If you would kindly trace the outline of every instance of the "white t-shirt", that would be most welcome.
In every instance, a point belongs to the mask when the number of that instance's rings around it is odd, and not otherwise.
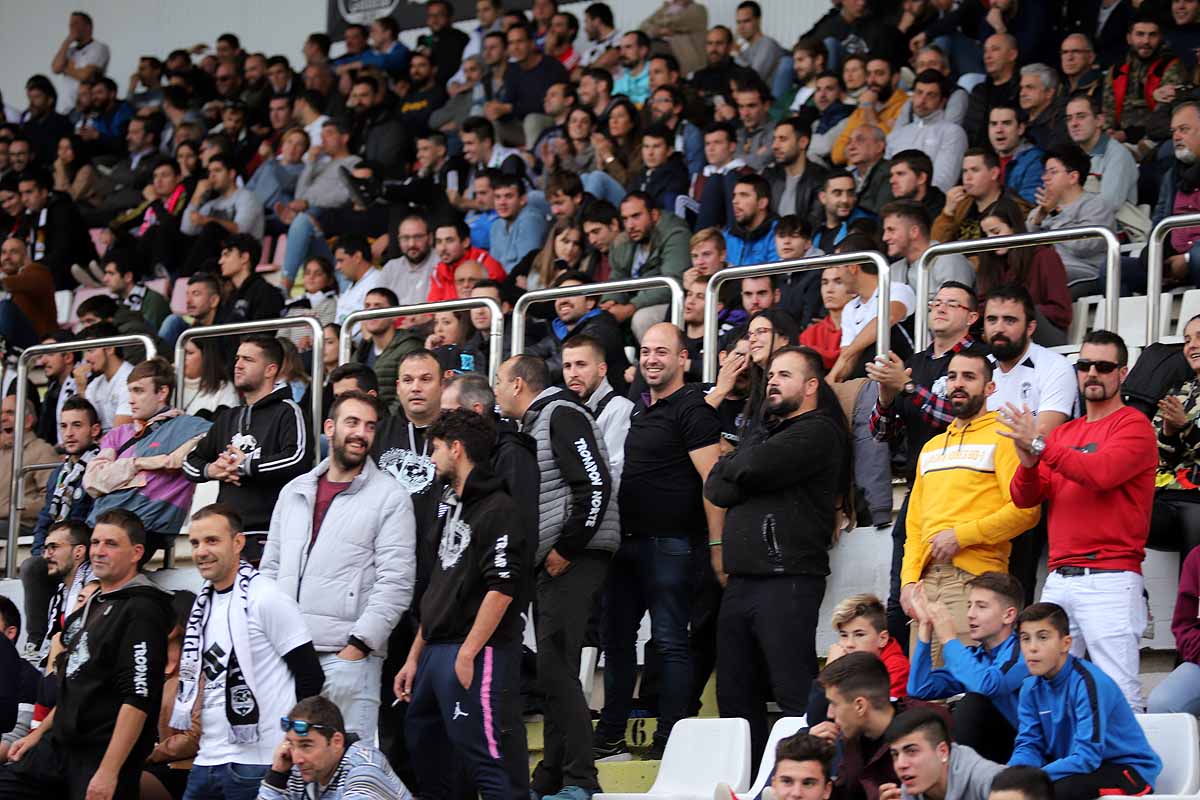
[[[863,300],[860,296],[856,296],[844,307],[842,315],[842,330],[841,347],[847,347],[867,325],[874,323],[878,315],[878,290],[870,298]],[[916,306],[915,292],[906,283],[892,282],[891,287],[891,302],[901,302],[905,308],[905,319],[912,315]]]
[[[378,268],[371,267],[359,280],[340,293],[338,297],[335,321],[340,325],[350,313],[364,309],[366,296],[371,290],[384,285],[383,274]]]
[[[1065,414],[1070,418],[1075,416],[1078,402],[1078,384],[1073,368],[1063,356],[1030,341],[1025,354],[1011,370],[1006,373],[997,366],[992,377],[997,389],[988,399],[987,405],[988,411],[1000,409],[1010,402],[1019,407],[1025,405],[1037,412],[1052,411]],[[995,363],[994,355],[988,358]]]
[[[67,61],[76,69],[89,66],[96,66],[101,77],[106,71],[110,60],[110,51],[106,44],[93,39],[85,45],[81,46],[75,41],[68,47]],[[79,80],[64,74],[60,76],[61,87],[58,94],[58,109],[60,113],[69,114],[74,108],[78,92]]]
[[[87,384],[85,395],[95,408],[99,416],[102,430],[106,431],[113,428],[115,416],[132,416],[127,385],[128,377],[133,369],[133,365],[124,361],[111,380],[102,375],[92,378]]]
[[[230,739],[228,717],[226,713],[226,674],[231,650],[230,603],[236,599],[233,588],[224,592],[214,592],[211,610],[204,634],[202,665],[205,680],[201,714],[201,735],[199,751],[193,763],[204,766],[234,763],[261,765],[272,763],[272,755],[283,736],[278,720],[287,714],[296,702],[294,679],[282,656],[312,640],[297,604],[268,580],[260,577],[251,583],[248,614],[248,635],[255,678],[255,697],[258,707],[258,742],[234,744]],[[247,655],[239,653],[239,663],[245,672]]]

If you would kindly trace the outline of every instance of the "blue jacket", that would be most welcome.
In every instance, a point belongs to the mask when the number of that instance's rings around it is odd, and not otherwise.
[[[723,231],[727,252],[727,261],[730,266],[739,266],[771,263],[780,260],[775,245],[775,230],[778,224],[778,218],[770,217],[761,225],[752,231],[747,231],[736,225],[731,226]]]
[[[1027,142],[1020,145],[1005,171],[1004,184],[1027,202],[1036,203],[1036,193],[1042,183],[1044,151],[1031,144]]]
[[[1113,680],[1091,662],[1068,655],[1063,668],[1051,680],[1030,675],[1021,689],[1019,708],[1020,725],[1009,766],[1025,765],[1043,768],[1053,782],[1074,775],[1092,773],[1104,763],[1133,767],[1151,787],[1161,772],[1162,761],[1149,744],[1126,699]]]
[[[543,246],[549,227],[545,218],[526,205],[519,213],[511,225],[505,219],[497,217],[492,224],[490,230],[490,253],[504,268],[506,273],[512,271],[528,253]]]
[[[33,543],[31,553],[35,557],[43,554],[44,544],[49,529],[53,523],[65,520],[75,520],[86,521],[91,512],[95,500],[83,489],[83,479],[86,463],[74,463],[68,460],[52,471],[47,483],[46,500],[36,520],[33,530]],[[99,448],[95,448],[87,453],[87,461],[97,452]],[[64,486],[59,487],[60,478],[68,480]],[[72,471],[63,476],[63,470],[71,467]]]
[[[1018,708],[1021,686],[1030,675],[1021,655],[1018,636],[1015,630],[1005,641],[991,651],[983,646],[969,647],[956,640],[949,641],[943,647],[942,653],[945,664],[943,668],[933,669],[929,643],[919,641],[912,653],[908,692],[914,698],[928,700],[947,698],[963,692],[974,692],[988,697],[997,709],[1016,729],[1019,723]]]

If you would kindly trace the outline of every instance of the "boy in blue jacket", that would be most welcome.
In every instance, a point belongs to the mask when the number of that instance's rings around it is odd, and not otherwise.
[[[913,610],[918,629],[917,644],[912,653],[908,692],[913,697],[925,700],[942,699],[966,693],[953,709],[956,742],[968,745],[989,760],[1004,763],[1011,756],[1018,723],[1018,703],[1021,687],[1029,673],[1021,657],[1020,645],[1014,626],[1025,597],[1020,582],[1009,574],[992,571],[982,574],[967,583],[969,635],[977,646],[965,646],[955,638],[955,621],[942,604],[928,602],[921,587],[914,595]],[[935,633],[943,644],[944,668],[933,669],[929,642]]]
[[[1024,682],[1019,701],[1019,729],[1010,766],[1024,765],[1041,767],[1054,782],[1056,800],[1088,800],[1107,795],[1137,796],[1151,793],[1153,784],[1162,770],[1162,762],[1149,744],[1124,695],[1112,679],[1089,661],[1070,656],[1071,641],[1067,613],[1054,603],[1037,603],[1025,609],[1017,619],[1022,653],[1031,676]]]

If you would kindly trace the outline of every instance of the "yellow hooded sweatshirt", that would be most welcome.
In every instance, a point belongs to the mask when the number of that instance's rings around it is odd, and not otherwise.
[[[1040,508],[1020,509],[1013,504],[1009,486],[1019,463],[1014,443],[1001,435],[996,412],[987,412],[964,426],[955,419],[944,433],[928,441],[920,453],[916,479],[909,500],[905,524],[907,533],[901,579],[902,585],[919,581],[931,558],[929,541],[942,530],[953,529],[961,549],[951,562],[957,567],[976,576],[990,570],[1007,572],[1012,538],[1033,527],[1040,517]]]

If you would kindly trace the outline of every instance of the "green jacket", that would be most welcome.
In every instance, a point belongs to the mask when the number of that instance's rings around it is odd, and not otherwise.
[[[373,366],[379,385],[379,401],[387,409],[398,399],[396,389],[400,364],[404,356],[425,346],[422,338],[406,330],[397,330],[391,342],[377,358]],[[355,361],[366,364],[373,344],[365,340],[358,345],[355,355]]]
[[[668,212],[661,212],[661,216],[650,236],[650,252],[636,277],[668,276],[680,280],[690,264],[689,244],[691,232],[684,220]],[[627,280],[633,277],[633,268],[636,245],[623,233],[613,244],[610,253],[611,281]],[[611,300],[622,303],[632,303],[637,309],[670,303],[670,291],[665,288],[653,288],[631,293],[622,293],[603,296],[602,301]]]

